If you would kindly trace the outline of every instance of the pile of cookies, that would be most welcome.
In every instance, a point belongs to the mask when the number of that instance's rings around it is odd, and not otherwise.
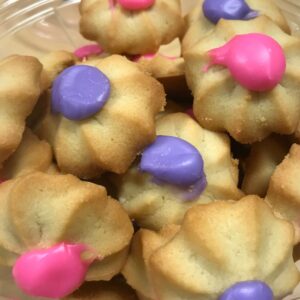
[[[183,18],[179,0],[82,0],[80,7],[80,31],[83,36],[95,42],[71,53],[63,50],[51,53],[39,60],[33,57],[14,55],[0,61],[0,100],[1,104],[0,151],[0,265],[11,268],[16,285],[28,296],[64,299],[217,300],[265,300],[280,299],[290,294],[300,281],[300,274],[294,262],[300,257],[296,250],[300,240],[300,124],[300,40],[290,35],[287,23],[272,0],[200,0],[189,14]],[[180,55],[162,53],[161,46],[172,42],[177,44]]]

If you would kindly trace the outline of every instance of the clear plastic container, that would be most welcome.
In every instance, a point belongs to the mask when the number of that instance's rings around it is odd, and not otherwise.
[[[79,32],[79,16],[78,5],[81,0],[0,0],[0,59],[8,55],[15,54],[33,55],[39,57],[44,55],[51,51],[62,49],[72,51],[81,46],[91,42],[84,39]],[[10,268],[0,267],[0,300],[21,300],[38,299],[25,296],[21,291],[17,289],[13,282]],[[300,0],[275,0],[286,16],[292,29],[293,33],[300,36]],[[184,15],[200,0],[182,0]],[[293,295],[286,298],[286,300],[300,300],[300,285]],[[300,269],[300,262],[298,262],[299,267]]]
[[[50,51],[63,49],[71,51],[89,42],[79,34],[79,15],[78,6],[79,0],[5,0],[0,7],[0,38],[1,42],[0,49],[0,59],[6,56],[14,53],[30,55],[41,57]]]
[[[51,51],[62,49],[72,51],[77,48],[90,42],[83,38],[79,32],[79,11],[78,7],[80,0],[6,0],[0,1],[0,39],[1,43],[0,50],[0,59],[4,57],[15,53],[35,56],[40,57]],[[185,14],[193,7],[195,6],[198,0],[182,0],[183,12]]]
[[[0,49],[0,59],[8,55],[16,53],[41,57],[50,51],[63,49],[71,51],[85,44],[90,43],[79,34],[79,14],[78,5],[81,0],[4,0],[0,6],[0,38],[1,42]],[[300,35],[300,0],[276,0],[277,4],[281,8],[288,20],[294,34]],[[196,4],[198,0],[182,0],[183,11],[185,15]]]

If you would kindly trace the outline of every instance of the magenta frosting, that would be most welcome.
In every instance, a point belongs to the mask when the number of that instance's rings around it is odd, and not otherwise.
[[[137,10],[144,10],[150,8],[153,4],[154,6],[155,0],[117,0],[117,1],[124,9],[136,11]]]
[[[79,59],[83,59],[93,55],[101,55],[99,54],[103,53],[103,49],[97,44],[89,44],[76,49],[74,52],[74,55],[78,57]]]
[[[284,75],[286,67],[286,60],[284,52],[280,44],[271,37],[260,33],[252,33],[250,34],[236,35],[227,43],[219,48],[213,49],[208,52],[210,59],[210,64],[204,68],[204,71],[213,65],[222,65],[227,67],[235,80],[242,86],[252,91],[263,92],[273,89],[282,79]]]
[[[13,268],[13,276],[18,287],[30,296],[53,298],[61,298],[68,295],[77,289],[84,281],[89,266],[97,256],[90,248],[82,244],[70,244],[62,243],[47,249],[42,249],[32,250],[19,257]],[[84,252],[88,252],[92,256],[87,260],[85,260],[81,257]]]
[[[180,57],[174,56],[170,56],[160,53],[148,53],[150,54],[138,55],[134,55],[128,58],[131,60],[135,62],[137,62],[141,59],[143,58],[148,60],[152,60],[153,59],[157,56],[160,56],[166,59],[171,60],[175,60],[179,58]]]
[[[194,116],[193,108],[190,108],[186,110],[185,113],[189,115],[191,118],[195,119],[195,114]]]
[[[184,199],[185,200],[189,200],[193,199],[201,193],[205,188],[207,183],[204,171],[204,163],[201,155],[195,147],[186,141],[180,138],[171,136],[165,136],[159,135],[154,142],[143,151],[139,169],[143,172],[146,172],[152,175],[155,183],[160,184],[168,184],[173,185],[178,188]]]

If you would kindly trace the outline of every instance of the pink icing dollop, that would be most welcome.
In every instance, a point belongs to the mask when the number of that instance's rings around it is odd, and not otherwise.
[[[155,2],[155,0],[117,0],[118,3],[124,8],[130,10],[142,10],[150,8]]]
[[[90,45],[86,45],[79,48],[74,51],[74,55],[78,57],[79,59],[83,59],[92,55],[100,55],[103,51],[103,50],[99,45],[95,44],[88,44]]]
[[[269,36],[257,33],[250,33],[252,34],[237,35],[234,37],[227,43],[221,47],[213,49],[208,52],[210,59],[210,64],[203,69],[205,72],[211,65],[222,65],[227,67],[234,78],[240,85],[252,91],[261,92],[272,90],[282,79],[286,68],[286,59],[282,48],[279,43]]]
[[[185,113],[189,115],[191,118],[195,119],[195,114],[194,116],[193,108],[190,108],[186,110]]]
[[[139,56],[137,60],[141,58],[149,59],[149,60],[153,59],[156,55],[156,54],[151,53],[149,54],[145,54],[141,56]]]
[[[67,296],[79,287],[83,283],[89,266],[97,256],[90,248],[82,244],[70,244],[62,243],[47,249],[33,250],[25,253],[18,258],[13,268],[13,274],[16,284],[26,293],[32,296],[52,298],[59,298]],[[83,260],[82,255],[85,252],[92,255],[87,260]]]
[[[138,55],[132,56],[130,59],[135,62],[137,62],[141,59],[144,58],[142,59],[150,60],[154,59],[156,56],[160,56],[166,59],[170,60],[174,60],[178,58],[179,57],[173,56],[169,56],[164,54],[158,53],[148,53],[150,54]]]

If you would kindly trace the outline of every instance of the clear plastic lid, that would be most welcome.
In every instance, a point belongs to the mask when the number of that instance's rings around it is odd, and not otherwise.
[[[78,7],[80,0],[4,0],[0,6],[0,59],[4,57],[15,53],[40,57],[51,51],[62,49],[72,51],[77,48],[90,42],[83,38],[79,32],[79,9]],[[281,8],[288,20],[294,34],[300,35],[300,0],[276,0],[277,4]],[[184,15],[197,4],[198,0],[182,0]]]
[[[66,50],[73,51],[75,49],[91,42],[83,38],[79,32],[79,4],[80,0],[4,0],[0,6],[0,59],[6,56],[13,54],[31,55],[40,57],[51,51],[58,50]],[[198,0],[182,0],[183,10],[185,15],[196,4]]]
[[[51,51],[64,49],[71,51],[86,44],[91,42],[84,39],[79,32],[79,11],[78,7],[80,0],[0,0],[0,59],[4,57],[15,53],[40,57]],[[31,299],[25,295],[14,285],[11,273],[11,269],[0,266],[0,300],[16,299],[23,300]],[[294,34],[300,35],[300,0],[276,0],[279,6],[282,10],[287,18]],[[195,5],[197,5],[199,0],[182,0],[183,9],[185,14]],[[300,285],[294,295],[286,299],[300,299]],[[298,264],[300,269],[300,261]]]
[[[0,59],[6,56],[14,53],[30,55],[41,57],[50,51],[63,49],[72,51],[77,48],[89,42],[79,34],[79,10],[78,8],[79,0],[11,0],[6,0],[0,7]]]

